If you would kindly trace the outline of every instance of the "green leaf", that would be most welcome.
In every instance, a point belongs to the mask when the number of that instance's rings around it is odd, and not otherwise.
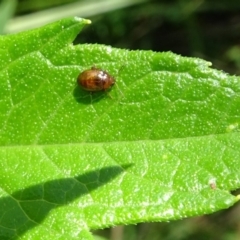
[[[48,239],[93,239],[89,230],[110,226],[148,221],[165,221],[209,213],[229,207],[239,200],[239,196],[232,196],[229,191],[240,187],[240,136],[239,132],[240,112],[240,78],[209,68],[210,63],[199,59],[182,57],[169,52],[159,53],[148,51],[129,51],[101,45],[75,45],[71,43],[84,25],[91,21],[77,18],[68,18],[32,31],[0,37],[0,90],[0,157],[0,239],[40,239],[44,235]],[[92,66],[103,69],[116,78],[116,84],[110,92],[89,93],[78,87],[76,81],[78,74]]]

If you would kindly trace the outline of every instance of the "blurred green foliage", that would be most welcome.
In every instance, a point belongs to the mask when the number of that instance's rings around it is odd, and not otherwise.
[[[14,13],[16,5],[16,0],[2,0],[4,1],[0,1],[0,34],[3,34],[4,32],[5,26],[9,19],[11,19],[11,18]]]
[[[19,4],[18,3],[17,14],[22,15],[20,14],[32,13],[32,12],[41,10],[57,6],[69,3],[79,1],[77,0],[50,0],[52,1],[46,0],[33,0],[35,1],[29,0],[18,0]]]

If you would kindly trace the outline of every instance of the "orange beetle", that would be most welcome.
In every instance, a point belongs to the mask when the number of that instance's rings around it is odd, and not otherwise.
[[[115,83],[115,79],[108,73],[107,72],[97,68],[93,66],[92,68],[84,71],[80,73],[77,79],[77,82],[84,90],[92,92],[102,91],[110,89]]]

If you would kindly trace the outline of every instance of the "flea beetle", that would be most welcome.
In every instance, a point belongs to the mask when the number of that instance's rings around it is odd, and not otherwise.
[[[92,92],[103,91],[110,89],[115,83],[115,79],[107,72],[97,68],[94,65],[92,68],[84,71],[80,73],[77,79],[77,82],[84,90]]]

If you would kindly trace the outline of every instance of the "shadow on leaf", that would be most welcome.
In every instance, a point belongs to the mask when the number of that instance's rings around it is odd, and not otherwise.
[[[109,182],[132,165],[125,165],[123,166],[113,166],[100,169],[70,178],[62,178],[46,182],[36,185],[14,192],[11,196],[2,198],[0,200],[0,240],[16,239],[30,229],[39,225],[48,215],[50,211],[56,208],[64,206],[78,198],[85,195]]]
[[[104,98],[110,98],[111,100],[110,94],[109,96],[109,91],[90,92],[83,90],[78,86],[76,86],[73,91],[73,95],[75,99],[78,103],[82,103],[88,105],[94,103],[92,102],[97,102]]]

